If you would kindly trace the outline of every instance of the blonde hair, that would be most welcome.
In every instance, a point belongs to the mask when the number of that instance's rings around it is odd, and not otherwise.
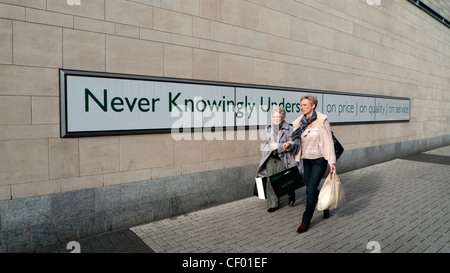
[[[310,95],[305,95],[307,96],[303,96],[300,100],[300,102],[305,99],[308,99],[312,105],[313,103],[317,108],[318,102],[317,97]]]

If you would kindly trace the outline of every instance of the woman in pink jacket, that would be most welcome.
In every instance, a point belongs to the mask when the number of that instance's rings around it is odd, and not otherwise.
[[[303,115],[298,118],[292,123],[294,131],[289,142],[284,145],[284,150],[291,150],[294,155],[297,162],[303,159],[304,175],[304,179],[306,186],[307,203],[306,208],[303,214],[301,225],[298,227],[297,232],[302,233],[308,230],[318,199],[319,191],[318,187],[321,179],[324,175],[327,168],[327,163],[330,167],[330,172],[336,171],[335,163],[336,159],[330,124],[325,115],[315,110],[318,103],[317,98],[313,96],[304,96],[301,100],[301,108]],[[330,216],[329,210],[324,210],[323,218],[326,219]]]

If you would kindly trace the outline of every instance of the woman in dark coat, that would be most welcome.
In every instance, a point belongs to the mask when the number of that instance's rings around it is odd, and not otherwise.
[[[267,177],[297,165],[297,163],[292,153],[283,149],[283,143],[288,142],[294,128],[285,121],[285,111],[283,107],[275,107],[272,111],[272,124],[269,124],[266,128],[266,140],[262,152],[262,157],[257,170],[257,177]],[[266,200],[269,207],[268,212],[273,212],[279,208],[279,201],[269,181],[267,182],[266,189],[266,193],[267,197]],[[289,194],[289,205],[292,206],[295,202],[295,191]]]

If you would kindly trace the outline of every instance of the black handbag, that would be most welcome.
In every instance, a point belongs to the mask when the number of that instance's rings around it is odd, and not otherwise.
[[[292,192],[306,185],[299,171],[297,166],[295,166],[275,174],[269,177],[270,182],[275,193],[279,197],[283,196]]]
[[[338,160],[338,159],[342,154],[344,152],[344,148],[335,136],[332,130],[332,137],[333,139],[335,152],[336,156],[336,160]]]

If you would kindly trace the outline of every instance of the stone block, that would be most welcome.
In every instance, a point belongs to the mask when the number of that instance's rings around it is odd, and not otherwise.
[[[25,252],[30,251],[32,247],[31,244],[30,231],[28,227],[19,228],[10,230],[0,230],[0,253],[21,253]]]
[[[217,52],[209,51],[198,49],[193,49],[193,69],[192,73],[194,78],[199,78],[207,80],[218,80],[219,66],[218,59],[219,61],[219,56]]]
[[[32,116],[32,120],[33,124],[59,124],[59,104],[60,102],[58,97],[32,97],[31,100],[32,109],[31,107]]]
[[[103,212],[99,212],[101,213],[96,213],[87,215],[83,215],[78,218],[78,235],[80,238],[84,238],[95,235],[103,233],[107,231],[105,228],[105,213]]]
[[[9,200],[0,202],[0,220],[1,218],[0,228],[1,230],[6,229],[12,229],[40,223],[48,221],[51,219],[51,199],[49,195],[42,196],[18,199]]]
[[[14,64],[19,65],[23,65],[58,68],[62,67],[62,29],[58,27],[49,26],[24,22],[14,21],[13,24],[13,37],[14,41],[13,46],[13,56]]]
[[[234,195],[234,189],[232,188],[225,187],[223,188],[210,190],[205,196],[209,202],[209,206],[214,206],[234,201],[236,199],[233,199]]]
[[[219,170],[215,172],[214,176],[218,176],[218,180],[216,185],[214,185],[214,187],[221,188],[235,188],[238,183],[239,185],[239,182],[241,178],[241,168],[239,167],[235,167],[237,168],[232,168]]]
[[[59,181],[61,185],[61,191],[64,192],[90,188],[100,187],[104,185],[104,178],[102,174],[98,174],[100,175],[79,176],[70,178],[64,178],[59,180]]]
[[[77,139],[49,139],[49,153],[50,157],[49,162],[50,166],[50,179],[54,179],[75,177],[79,176],[80,171],[79,160],[79,147]]]
[[[267,50],[268,49],[267,38],[267,34],[249,29],[235,27],[234,30],[234,43],[237,45],[263,50]]]
[[[181,2],[177,0],[164,0],[166,1],[162,1],[162,5],[161,7],[165,9],[177,11],[179,12],[198,16],[200,12],[200,5],[198,0],[185,0]]]
[[[153,207],[147,203],[143,203],[125,207],[123,207],[115,210],[109,211],[105,213],[105,223],[107,231],[116,230],[121,228],[125,228],[137,225],[148,222],[151,222],[154,218],[154,212]]]
[[[204,39],[210,39],[211,37],[211,21],[207,19],[196,17],[194,17],[193,20],[193,37],[196,37]]]
[[[166,184],[168,197],[175,196],[175,197],[196,193],[203,193],[207,192],[208,188],[205,179],[204,181],[205,173],[193,173],[191,174],[169,178],[164,179]]]
[[[171,34],[166,32],[153,30],[147,29],[140,29],[139,34],[140,32],[140,39],[152,41],[157,42],[167,43],[171,43],[172,37],[172,35]]]
[[[172,205],[171,200],[172,199],[168,198],[167,199],[154,201],[149,202],[145,204],[147,206],[152,208],[153,210],[153,221],[168,218],[172,216]]]
[[[80,17],[75,17],[74,20],[74,29],[84,30],[88,31],[93,32],[108,34],[114,34],[115,30],[115,24],[111,22],[107,22],[102,20],[97,20],[88,18]]]
[[[187,78],[192,78],[193,72],[192,73],[193,53],[192,48],[188,47],[172,45],[164,45],[164,76],[168,77]]]
[[[23,140],[25,135],[30,137],[30,139],[55,138],[60,137],[60,130],[59,125],[50,125],[47,124],[43,125],[3,125],[5,126],[0,125],[1,128],[0,133],[0,140],[4,141],[15,140]]]
[[[176,165],[174,166],[164,167],[160,167],[151,169],[151,177],[152,179],[156,179],[160,178],[177,176],[181,175],[182,171],[182,169],[181,165]]]
[[[260,29],[262,19],[263,20],[267,18],[261,18],[261,10],[268,10],[264,8],[263,9],[260,5],[246,1],[241,1],[239,4],[240,13],[239,14],[239,26],[250,29],[254,29],[256,30]],[[285,16],[284,14],[279,14],[278,17]],[[290,26],[288,25],[287,25],[288,28]]]
[[[32,248],[39,248],[63,242],[67,242],[74,239],[78,237],[77,226],[78,228],[77,220],[75,217],[70,219],[63,220],[57,221],[47,222],[37,225],[31,227]]]
[[[206,18],[214,20],[218,19],[217,18],[217,1],[213,0],[200,0],[200,16]]]
[[[1,18],[17,20],[25,20],[25,16],[26,12],[24,7],[15,6],[15,5],[0,4],[0,16]]]
[[[188,163],[199,162],[201,161],[202,147],[202,141],[192,140],[183,140],[183,139],[174,142],[174,156],[175,164],[183,164]]]
[[[0,80],[2,83],[0,90],[0,94],[5,95],[12,95],[16,96],[20,95],[51,96],[59,97],[59,77],[57,76],[58,70],[54,69],[19,66],[12,66],[0,65]],[[23,80],[25,76],[27,80]]]
[[[211,23],[211,38],[213,41],[217,41],[232,44],[234,43],[234,26],[230,25],[224,23],[213,21]]]
[[[226,140],[222,140],[202,141],[202,160],[205,161],[233,158],[239,157],[243,157],[247,156],[247,148],[248,144],[246,140],[237,140],[231,139],[227,140],[225,136],[224,139]]]
[[[268,33],[282,37],[289,37],[290,32],[292,26],[290,25],[292,17],[284,13],[280,12],[276,10],[266,9],[262,9],[261,11],[260,26],[260,30],[263,30]],[[299,17],[303,19],[303,17]]]
[[[255,183],[255,179],[257,167],[257,165],[246,165],[248,166],[244,166],[240,167],[240,177],[237,182],[237,185],[235,185],[235,198],[238,199],[245,198],[251,196],[253,196],[253,192]]]
[[[79,139],[80,174],[82,176],[86,175],[99,174],[111,172],[115,172],[119,171],[119,142],[118,137],[102,137],[98,138],[89,138]]]
[[[53,0],[48,0],[46,6],[47,10],[65,14],[77,15],[82,17],[105,20],[105,0],[97,0],[81,1],[81,5],[68,5],[67,1]],[[45,10],[45,3],[44,8]]]
[[[153,180],[143,181],[125,184],[121,186],[121,206],[124,207],[141,203],[153,201],[158,200],[163,200],[168,198],[166,183],[167,179],[157,179]]]
[[[239,1],[235,0],[230,0],[232,1],[218,1],[217,4],[217,17],[218,21],[226,22],[227,23],[233,25],[238,25],[239,23],[240,9],[240,5]]]
[[[30,97],[26,96],[1,96],[0,105],[0,125],[10,125],[27,124],[31,124],[31,106]]]
[[[27,9],[26,16],[26,21],[40,24],[58,26],[66,28],[73,28],[73,16],[59,13],[35,9]]]
[[[156,30],[164,31],[172,33],[187,35],[188,36],[192,36],[193,30],[193,19],[191,15],[181,13],[157,8],[154,8],[154,24],[153,28]]]
[[[124,24],[146,28],[153,28],[153,8],[149,6],[143,5],[139,3],[135,3],[128,1],[110,0],[112,1],[106,1],[105,4],[106,9],[105,12],[107,21],[111,21]]]
[[[0,158],[0,185],[7,185],[48,180],[48,139],[37,139],[35,140],[24,140],[0,141],[0,154],[3,154]]]
[[[68,29],[64,29],[63,36],[63,59],[65,68],[95,71],[104,71],[106,66],[105,55],[105,35],[91,32],[81,31]]]
[[[200,162],[188,163],[182,165],[182,174],[188,174],[192,173],[203,172],[212,170],[223,169],[224,165],[224,164],[223,160],[219,159],[220,160],[212,160]]]
[[[11,186],[11,197],[14,199],[22,198],[31,197],[49,194],[61,192],[61,186],[59,180],[49,180],[47,181],[40,181],[28,183],[19,184]]]
[[[111,185],[113,186],[108,186],[96,188],[95,191],[95,210],[96,212],[100,212],[117,209],[121,206],[121,185]]]
[[[104,174],[104,184],[106,185],[110,185],[123,184],[132,182],[148,180],[152,178],[153,176],[153,169],[138,169],[140,170],[129,171],[117,172]]]
[[[85,214],[92,213],[95,211],[95,189],[86,189],[84,190],[74,191],[55,194],[51,195],[51,204],[52,212],[51,217],[55,220],[69,218]]]
[[[194,211],[195,210],[200,210],[208,207],[209,203],[209,201],[207,195],[203,192],[201,193],[197,193],[186,195],[173,196],[171,199],[172,205],[172,216],[174,216]]]
[[[139,75],[162,76],[163,74],[163,45],[159,43],[122,37],[106,36],[106,70],[111,72],[135,74]],[[129,49],[133,47],[133,51]]]
[[[254,59],[250,57],[219,53],[219,81],[231,82],[250,83],[254,81],[255,77],[255,63]]]
[[[140,29],[139,27],[127,25],[116,23],[115,26],[115,30],[114,34],[117,36],[123,36],[133,38],[139,38],[140,36]]]
[[[3,64],[12,64],[12,21],[8,20],[0,19],[0,37],[3,37],[0,41],[0,63]]]
[[[120,137],[120,170],[124,171],[159,167],[174,165],[173,157],[174,151],[174,141],[170,134],[160,134],[156,135],[151,135],[125,136]]]
[[[10,200],[11,198],[11,187],[9,186],[0,186],[0,201],[6,200]],[[0,220],[1,222],[1,218]]]

